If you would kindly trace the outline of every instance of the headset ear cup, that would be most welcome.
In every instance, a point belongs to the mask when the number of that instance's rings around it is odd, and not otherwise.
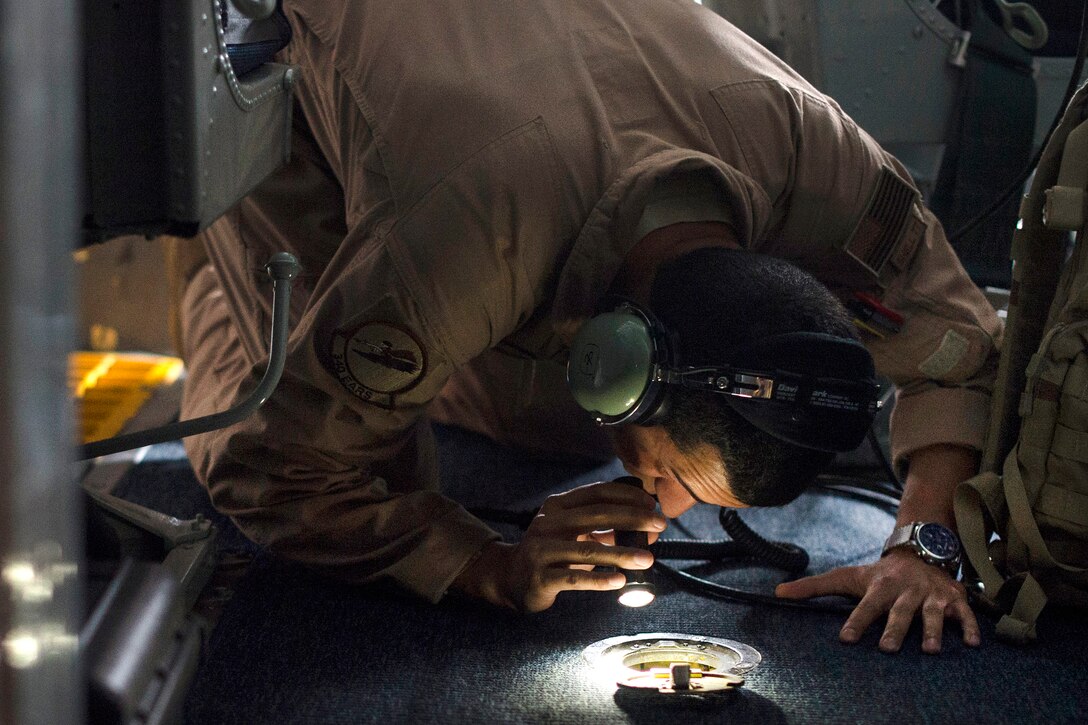
[[[632,424],[645,425],[653,425],[660,421],[669,411],[672,401],[674,386],[665,384],[652,384],[652,390],[647,390],[639,409],[627,422]]]
[[[645,392],[651,376],[653,363],[653,343],[645,324],[637,316],[620,312],[609,312],[595,316],[582,325],[573,343],[567,369],[567,382],[573,396],[578,404],[604,423],[623,418],[637,407]]]
[[[577,403],[592,414],[600,424],[609,425],[641,422],[656,412],[656,404],[665,386],[654,380],[656,366],[667,357],[664,337],[650,315],[632,302],[622,301],[616,309],[595,316],[582,325],[573,342],[567,368],[568,386]]]

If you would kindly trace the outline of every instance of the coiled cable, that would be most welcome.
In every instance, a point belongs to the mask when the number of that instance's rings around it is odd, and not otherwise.
[[[799,546],[786,542],[778,542],[767,539],[756,533],[740,518],[735,509],[723,507],[719,511],[719,521],[724,530],[741,548],[758,561],[767,565],[784,570],[792,574],[799,574],[807,568],[810,560],[807,551]]]
[[[695,560],[716,561],[727,558],[740,558],[747,555],[747,551],[737,541],[729,540],[659,539],[647,548],[654,554],[655,560],[663,559],[682,560]]]

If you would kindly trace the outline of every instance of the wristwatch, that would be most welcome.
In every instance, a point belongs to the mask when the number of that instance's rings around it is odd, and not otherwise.
[[[926,563],[941,567],[954,576],[959,566],[961,554],[960,541],[955,533],[941,524],[932,522],[913,522],[895,528],[883,547],[882,556],[893,549],[903,546],[908,546]]]

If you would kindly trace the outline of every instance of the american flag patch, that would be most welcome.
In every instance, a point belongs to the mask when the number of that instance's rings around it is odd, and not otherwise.
[[[845,247],[845,251],[879,278],[889,259],[898,269],[905,266],[921,238],[924,224],[911,210],[918,196],[915,189],[898,177],[891,169],[884,166],[866,210]]]

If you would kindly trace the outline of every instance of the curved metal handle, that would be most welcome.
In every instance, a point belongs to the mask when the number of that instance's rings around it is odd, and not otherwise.
[[[292,279],[300,272],[300,265],[293,255],[283,252],[273,255],[265,268],[273,282],[273,314],[268,365],[257,387],[244,401],[224,411],[137,432],[116,436],[80,446],[76,460],[85,460],[151,445],[223,428],[239,422],[257,410],[270,396],[279,382],[286,360],[286,344],[289,331],[289,305]]]
[[[1012,39],[1024,48],[1030,50],[1037,50],[1045,45],[1049,36],[1048,26],[1045,21],[1034,7],[1025,2],[1009,2],[1005,0],[995,0],[997,6],[1002,18],[1002,24],[1005,31]],[[1021,30],[1016,24],[1017,19],[1028,27],[1029,31]]]

